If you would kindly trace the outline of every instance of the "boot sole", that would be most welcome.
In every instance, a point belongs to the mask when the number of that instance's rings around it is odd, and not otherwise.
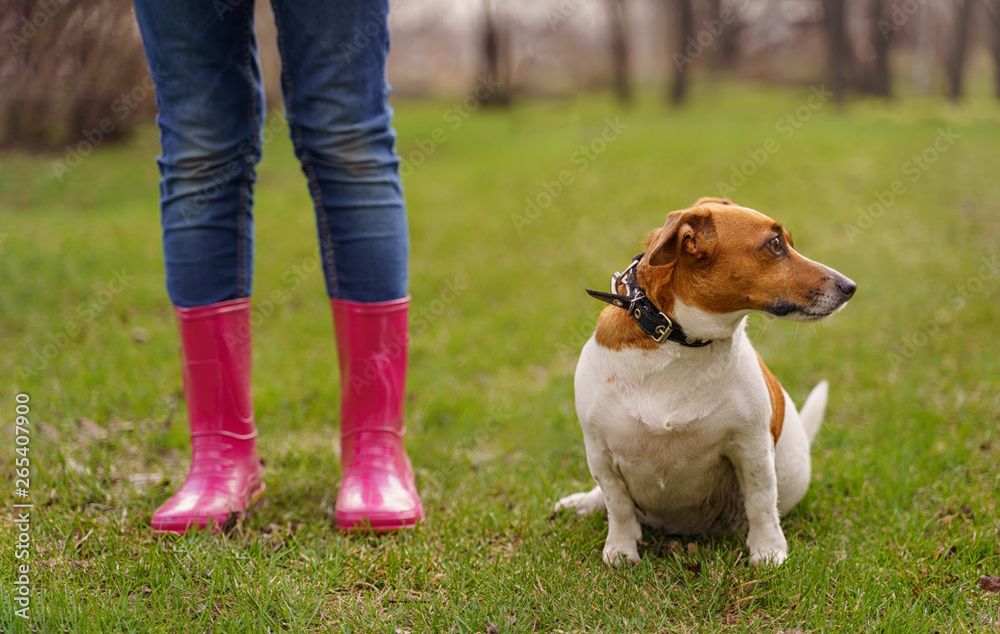
[[[392,532],[411,529],[424,520],[424,515],[422,511],[417,516],[407,517],[375,518],[363,515],[353,516],[335,515],[335,525],[338,530],[354,532]]]
[[[199,523],[188,523],[183,525],[179,524],[172,526],[153,528],[153,533],[159,535],[171,534],[176,535],[184,534],[190,531],[199,530],[204,530],[210,527],[212,534],[218,534],[223,532],[221,523],[213,518],[203,525]],[[262,481],[259,488],[250,495],[246,508],[237,512],[237,521],[246,517],[252,509],[262,498],[266,489],[266,485]],[[223,518],[223,522],[228,518]]]

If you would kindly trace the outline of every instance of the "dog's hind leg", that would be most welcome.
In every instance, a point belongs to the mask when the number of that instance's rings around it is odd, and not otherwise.
[[[561,498],[554,507],[555,512],[565,509],[574,509],[578,515],[585,515],[593,512],[606,510],[606,502],[604,494],[598,485],[588,492],[580,492]]]
[[[775,469],[777,480],[779,513],[784,516],[803,498],[809,486],[811,475],[810,437],[790,397],[785,392],[785,416],[781,434],[775,447]]]
[[[801,410],[797,412],[791,399],[786,392],[785,418],[781,434],[775,448],[775,465],[778,484],[778,499],[779,513],[784,516],[803,498],[809,486],[811,477],[811,467],[810,446],[817,434],[823,418],[828,398],[828,383],[822,380],[811,392]]]

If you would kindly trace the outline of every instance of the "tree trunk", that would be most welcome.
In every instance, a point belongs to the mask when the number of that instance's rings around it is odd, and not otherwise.
[[[954,5],[952,38],[948,58],[946,64],[946,72],[948,83],[948,97],[953,101],[960,100],[964,93],[963,78],[964,67],[967,55],[967,47],[969,35],[973,0],[954,0]]]
[[[923,95],[929,95],[932,91],[935,60],[935,48],[934,27],[931,12],[924,6],[919,10],[917,18],[917,35],[912,74],[914,88],[917,93]]]
[[[672,60],[675,71],[674,78],[670,93],[671,104],[678,105],[684,101],[688,88],[688,71],[693,60],[686,55],[686,44],[694,39],[694,23],[693,0],[675,0],[676,13],[675,17],[676,39]]]
[[[631,85],[629,76],[628,47],[625,29],[624,0],[608,0],[610,37],[612,62],[616,97],[620,103],[631,103],[632,96]]]
[[[734,8],[724,7],[724,0],[708,0],[708,9],[709,13],[708,24],[715,38],[712,45],[713,51],[711,58],[712,66],[718,69],[730,68],[735,64],[738,58],[738,38],[741,27],[738,14]]]
[[[871,71],[871,82],[870,89],[873,94],[880,97],[891,97],[891,85],[889,63],[889,53],[890,41],[893,35],[893,31],[883,27],[883,0],[870,0],[870,37],[875,56],[873,60]]]
[[[475,94],[478,100],[485,105],[495,105],[508,106],[510,102],[510,95],[506,77],[502,75],[502,45],[503,35],[497,19],[496,13],[492,0],[484,0],[484,22],[482,46],[484,73],[489,86],[497,86],[496,89],[485,91],[477,90]]]
[[[992,17],[992,25],[990,29],[992,33],[991,50],[994,63],[995,81],[995,86],[996,96],[1000,99],[1000,0],[994,0],[990,6]]]
[[[849,66],[849,58],[851,54],[848,43],[845,21],[844,0],[823,0],[824,12],[824,26],[827,38],[828,64],[827,77],[835,103],[843,101],[847,85],[847,70]]]

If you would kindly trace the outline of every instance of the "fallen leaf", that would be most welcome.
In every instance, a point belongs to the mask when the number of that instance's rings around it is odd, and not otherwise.
[[[983,575],[979,577],[978,582],[979,587],[991,593],[1000,593],[1000,577]]]

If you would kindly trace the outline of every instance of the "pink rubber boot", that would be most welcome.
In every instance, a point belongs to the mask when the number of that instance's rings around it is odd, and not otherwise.
[[[192,460],[188,475],[180,490],[154,513],[151,524],[155,532],[182,533],[195,527],[203,529],[211,523],[213,531],[220,531],[231,512],[242,514],[264,493],[260,462],[256,451],[251,386],[251,347],[250,298],[244,298],[193,308],[174,307],[180,333],[184,388],[191,432]]]
[[[389,531],[412,527],[423,518],[423,509],[415,485],[413,471],[403,444],[403,406],[408,337],[407,332],[409,297],[385,302],[364,303],[342,300],[332,300],[341,379],[341,446],[342,456],[341,485],[335,509],[336,527],[343,530],[362,529]]]

